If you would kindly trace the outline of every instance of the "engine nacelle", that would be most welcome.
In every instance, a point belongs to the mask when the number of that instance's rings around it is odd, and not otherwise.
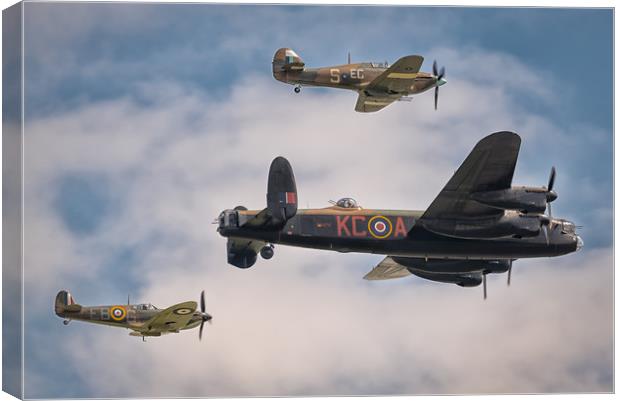
[[[408,268],[411,273],[415,274],[420,271],[426,272],[431,274],[438,273],[465,273],[483,271],[486,273],[503,273],[509,270],[510,264],[510,260],[470,260],[438,259],[413,258],[409,257],[401,257],[391,256],[392,259],[399,264]]]
[[[525,213],[544,213],[547,205],[547,196],[548,192],[545,188],[531,187],[513,187],[508,189],[502,190],[479,192],[471,194],[471,198],[476,201],[487,206],[505,210],[514,210],[521,211]]]
[[[445,283],[451,283],[456,284],[462,287],[474,287],[480,285],[482,282],[482,274],[480,273],[455,274],[439,273],[430,273],[419,271],[411,271],[411,273],[417,276],[428,280],[440,282]]]
[[[437,234],[460,238],[473,239],[489,239],[507,237],[534,237],[540,234],[542,216],[538,215],[524,215],[510,211],[499,218],[480,220],[437,220],[425,222],[424,227],[428,230]]]

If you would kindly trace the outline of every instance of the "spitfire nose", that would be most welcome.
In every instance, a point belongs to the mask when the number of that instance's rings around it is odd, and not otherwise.
[[[212,316],[207,313],[204,313],[203,315],[203,319],[204,321],[208,321],[212,319]]]
[[[441,86],[447,83],[447,81],[444,77],[440,78],[437,82],[437,86]]]
[[[583,247],[584,243],[580,236],[576,236],[576,251],[578,251]]]

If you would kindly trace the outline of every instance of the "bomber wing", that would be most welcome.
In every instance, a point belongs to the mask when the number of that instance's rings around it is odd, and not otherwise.
[[[424,58],[418,55],[411,55],[403,57],[398,60],[379,76],[369,83],[365,90],[371,93],[384,93],[388,94],[407,93],[414,81],[422,65]]]
[[[132,329],[141,333],[146,332],[160,332],[176,331],[182,329],[188,324],[197,308],[197,303],[194,301],[189,301],[174,305],[160,312],[140,326],[133,326]]]
[[[368,273],[364,277],[364,279],[369,280],[383,280],[399,278],[405,277],[411,274],[406,267],[396,262],[389,256],[384,259]]]
[[[363,278],[369,280],[382,280],[405,277],[411,274],[429,280],[446,283],[451,283],[467,287],[476,286],[484,282],[484,275],[489,272],[496,273],[502,273],[510,270],[511,261],[499,259],[493,260],[449,259],[430,259],[415,257],[391,257],[389,256],[384,259]]]
[[[481,191],[488,191],[506,189],[510,188],[519,151],[521,140],[519,136],[515,133],[505,131],[492,134],[478,142],[474,148],[449,181],[417,222],[414,229],[420,225],[428,227],[439,221],[493,218],[501,216],[504,212],[503,210],[486,206],[471,199],[470,194]]]

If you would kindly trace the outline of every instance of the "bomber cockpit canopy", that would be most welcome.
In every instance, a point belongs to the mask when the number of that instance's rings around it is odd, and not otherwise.
[[[576,225],[572,222],[568,220],[562,219],[553,219],[552,221],[554,225],[554,227],[559,227],[564,234],[570,234],[575,235],[576,233]]]
[[[569,234],[575,234],[576,232],[576,228],[574,223],[566,220],[563,220],[562,223],[562,231]]]
[[[360,208],[356,200],[352,198],[341,198],[336,202],[336,206],[343,208],[349,209],[353,209]]]

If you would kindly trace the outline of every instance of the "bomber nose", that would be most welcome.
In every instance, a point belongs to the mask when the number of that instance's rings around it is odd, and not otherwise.
[[[576,251],[578,251],[583,247],[584,243],[580,236],[577,235],[576,238]]]

